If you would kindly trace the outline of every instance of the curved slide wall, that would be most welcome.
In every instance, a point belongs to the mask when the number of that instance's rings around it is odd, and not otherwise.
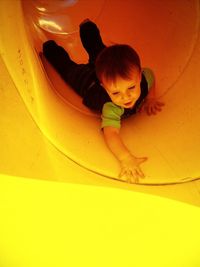
[[[97,267],[124,266],[185,267],[189,266],[194,267],[200,266],[199,229],[200,220],[199,207],[161,197],[133,192],[133,186],[127,185],[131,190],[122,190],[118,188],[113,188],[116,184],[120,187],[125,188],[125,184],[100,177],[75,164],[73,168],[61,168],[60,173],[64,170],[68,175],[77,167],[69,183],[31,179],[29,175],[16,173],[12,164],[9,168],[9,156],[4,158],[4,148],[8,154],[14,152],[13,158],[17,165],[22,164],[20,157],[23,152],[27,150],[27,158],[32,156],[42,149],[39,142],[33,140],[33,146],[29,145],[31,139],[39,135],[39,131],[28,115],[20,98],[14,102],[13,92],[18,96],[13,84],[4,66],[1,70],[0,99],[2,115],[9,113],[10,116],[0,117],[3,126],[8,126],[7,130],[1,128],[1,167],[7,163],[12,176],[0,174],[0,267],[7,267],[15,266],[24,267],[53,267],[80,266]],[[80,99],[68,94],[70,88],[64,87],[67,91],[55,87],[60,80],[49,80],[45,73],[38,54],[35,50],[40,51],[40,44],[38,36],[32,43],[32,35],[27,36],[23,26],[24,22],[19,1],[0,0],[0,52],[14,82],[28,109],[37,123],[48,138],[56,146],[62,149],[60,142],[62,135],[61,128],[54,129],[49,120],[51,115],[51,122],[56,123],[55,117],[66,110],[78,118],[82,118],[92,125],[98,125],[96,117],[81,106]],[[168,131],[164,137],[177,135],[177,149],[181,153],[180,144],[183,144],[181,159],[185,157],[186,166],[181,166],[189,171],[186,174],[194,178],[198,175],[199,122],[198,115],[199,106],[198,89],[199,80],[198,67],[200,61],[198,41],[191,47],[192,55],[186,65],[181,66],[180,78],[173,80],[175,87],[169,84],[170,89],[163,98],[172,109],[171,114],[168,109],[162,113],[162,120],[167,117],[170,123],[165,128],[173,124],[177,126],[172,132]],[[51,169],[43,179],[49,179],[52,165],[59,167],[58,161],[63,157],[58,157],[47,163],[38,154],[37,161],[41,160],[41,177],[45,167]],[[84,173],[90,174],[93,187],[72,182],[79,170],[84,180]],[[106,38],[105,10],[101,13],[102,8],[100,1],[94,1],[100,3],[98,8],[93,11],[94,17],[104,28]],[[80,147],[76,146],[70,155],[79,162]],[[136,122],[146,121],[149,128],[155,119],[141,116]],[[26,132],[26,118],[35,126]],[[50,78],[56,75],[50,67],[45,65]],[[166,149],[165,161],[173,163],[172,158],[168,157],[170,150]],[[94,186],[97,179],[110,186]],[[25,133],[19,142],[15,130]],[[96,141],[101,142],[101,137],[91,130]],[[79,135],[87,135],[87,131],[83,126]],[[62,155],[51,146],[53,155]],[[66,36],[56,36],[61,42],[66,40]],[[41,138],[45,148],[49,145],[45,138]],[[193,91],[181,90],[186,84]],[[190,7],[195,10],[193,4],[198,2],[188,1]],[[70,122],[63,120],[65,131]],[[76,37],[77,33],[71,23],[71,30]],[[71,45],[75,39],[70,34],[69,39]],[[176,194],[181,187],[177,186],[173,187]],[[182,111],[185,116],[181,118],[178,111]],[[33,162],[28,161],[30,172]],[[43,33],[37,29],[38,34],[43,38]],[[112,16],[112,22],[117,23],[117,19]],[[21,143],[26,148],[19,151]],[[115,166],[110,157],[110,167]],[[98,157],[105,155],[102,142],[102,154]],[[185,129],[181,135],[177,130]],[[31,149],[34,145],[39,147],[35,150]],[[86,61],[85,53],[81,50],[84,59]],[[71,135],[63,131],[63,136]],[[169,149],[174,146],[169,141]],[[151,182],[159,182],[151,177]],[[157,1],[144,1],[152,4]],[[58,117],[58,126],[62,119]],[[186,187],[190,192],[190,183]],[[156,143],[162,142],[154,138]],[[26,139],[26,133],[31,135]],[[63,166],[67,161],[65,156]],[[171,183],[176,180],[166,180]],[[88,181],[85,176],[84,184]],[[142,47],[142,40],[138,50]],[[163,68],[170,66],[164,64]],[[52,134],[57,133],[57,138]],[[13,145],[18,142],[18,147]],[[68,148],[74,148],[69,144]],[[127,137],[126,132],[122,134]],[[182,98],[182,102],[177,101]],[[148,15],[153,18],[152,14]]]
[[[147,178],[140,183],[147,184],[158,184],[181,183],[199,178],[199,158],[198,153],[200,145],[199,102],[199,78],[198,74],[199,54],[199,1],[166,1],[165,5],[158,1],[98,1],[91,5],[89,1],[71,1],[72,5],[56,9],[50,6],[48,12],[42,11],[36,4],[41,1],[23,1],[1,1],[1,30],[0,45],[2,57],[17,88],[34,120],[45,135],[55,146],[59,150],[78,165],[109,178],[116,179],[119,171],[119,166],[104,144],[102,133],[99,129],[100,118],[82,105],[80,99],[73,92],[59,77],[47,62],[39,56],[42,42],[47,39],[54,39],[68,50],[73,59],[80,63],[88,61],[86,55],[80,44],[78,32],[78,25],[84,18],[88,17],[95,20],[101,30],[103,38],[106,44],[119,43],[128,43],[135,47],[141,56],[143,66],[148,66],[155,70],[158,93],[160,98],[166,105],[162,112],[156,116],[149,117],[145,114],[141,114],[123,121],[122,136],[124,141],[136,156],[148,156],[149,160],[142,166]],[[39,24],[44,19],[55,22],[62,27],[59,31],[52,27]]]

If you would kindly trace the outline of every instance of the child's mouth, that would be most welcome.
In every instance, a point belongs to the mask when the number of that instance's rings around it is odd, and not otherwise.
[[[126,103],[123,105],[127,106],[131,106],[132,105],[132,101]]]

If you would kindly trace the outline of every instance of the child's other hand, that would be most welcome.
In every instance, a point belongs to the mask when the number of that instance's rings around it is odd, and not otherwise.
[[[162,111],[162,107],[166,104],[163,102],[159,101],[155,98],[149,98],[149,99],[147,98],[144,102],[142,106],[139,111],[139,112],[143,112],[144,111],[149,115],[156,115],[158,111],[159,112]]]
[[[148,159],[147,157],[139,158],[137,158],[131,155],[129,155],[129,156],[122,160],[121,163],[121,171],[119,175],[119,179],[131,183],[138,183],[140,178],[145,178],[145,176],[140,167],[140,165]]]

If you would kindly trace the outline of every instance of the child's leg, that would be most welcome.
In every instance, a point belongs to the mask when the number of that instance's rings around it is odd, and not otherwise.
[[[87,52],[89,56],[89,63],[94,65],[96,58],[101,51],[106,47],[103,43],[98,27],[97,28],[96,24],[89,20],[85,20],[84,22],[80,24],[80,37],[83,45]]]
[[[78,64],[71,60],[67,52],[62,47],[57,45],[55,41],[51,40],[49,40],[43,44],[43,53],[47,59],[51,64],[57,71],[66,83],[68,83],[79,95],[83,97],[85,93],[85,89],[91,84],[90,79],[88,79],[89,76],[91,71],[87,64]]]
[[[43,44],[43,53],[47,59],[53,66],[62,77],[62,78],[68,82],[68,73],[71,69],[72,68],[77,65],[76,63],[71,60],[67,52],[61,47],[57,45],[55,41],[51,40],[49,40]]]

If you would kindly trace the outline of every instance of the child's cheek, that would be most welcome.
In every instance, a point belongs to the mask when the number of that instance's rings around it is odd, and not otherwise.
[[[120,96],[116,96],[115,98],[115,102],[119,102],[121,98]]]
[[[113,97],[112,96],[112,101],[116,104],[120,103],[119,102],[119,97],[115,97],[117,96]]]
[[[134,95],[132,95],[136,98],[139,98],[141,94],[141,89],[139,85],[137,89],[137,90],[134,91]]]

